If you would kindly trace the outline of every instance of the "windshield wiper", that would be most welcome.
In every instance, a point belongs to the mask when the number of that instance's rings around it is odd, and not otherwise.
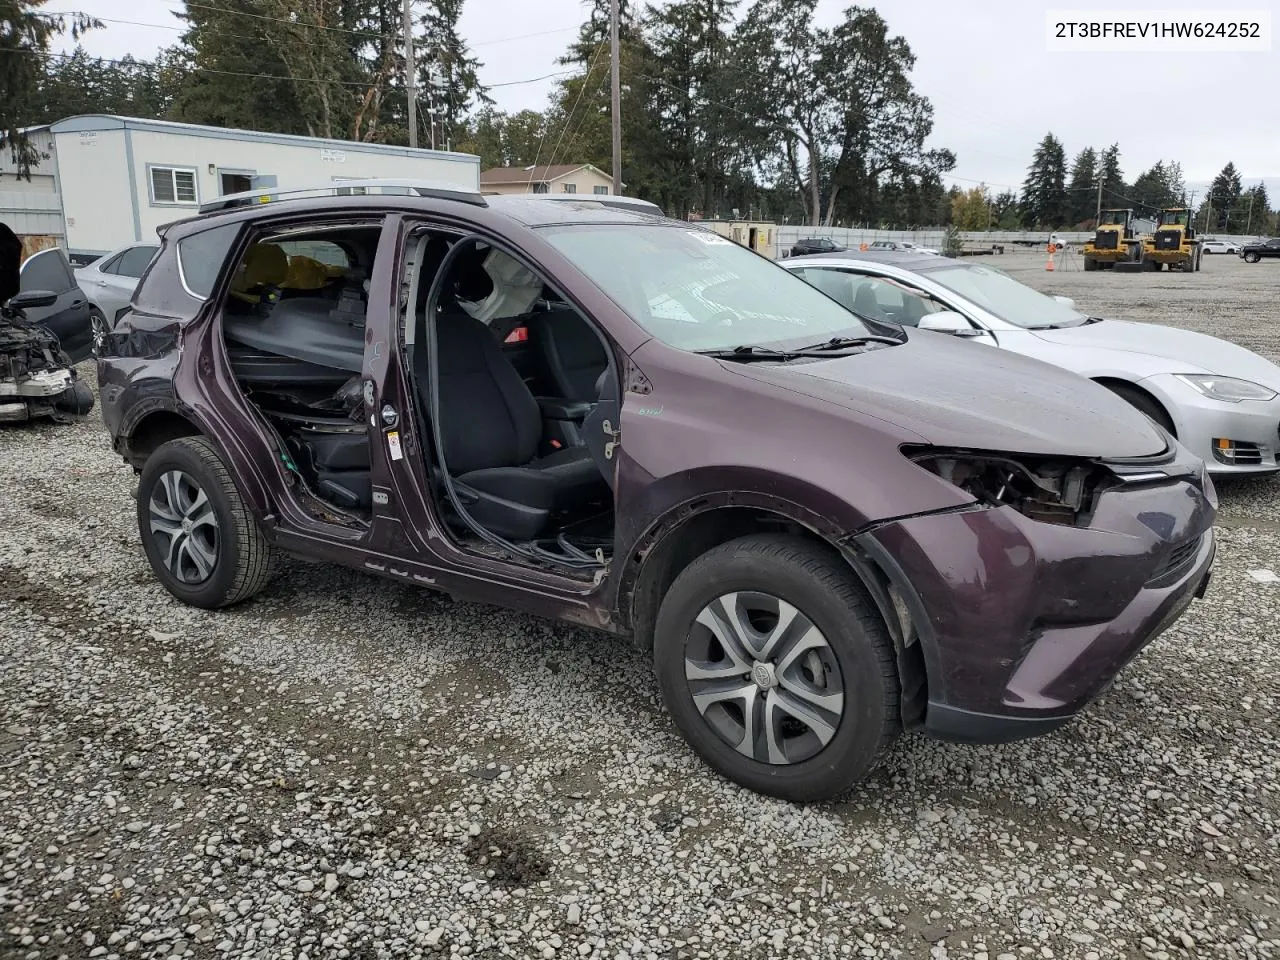
[[[694,351],[698,354],[718,359],[744,361],[767,360],[776,360],[783,361],[793,359],[800,354],[791,351],[787,351],[750,344],[745,344],[727,348],[719,348]]]
[[[897,338],[874,334],[867,334],[856,337],[835,337],[823,342],[802,347],[796,348],[797,352],[837,350],[863,345],[872,342],[894,345],[901,345],[903,341]]]

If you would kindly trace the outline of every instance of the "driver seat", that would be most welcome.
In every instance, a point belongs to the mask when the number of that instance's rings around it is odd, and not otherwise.
[[[537,454],[543,428],[539,405],[487,326],[466,313],[450,311],[439,316],[437,326],[439,416],[445,466],[470,516],[491,532],[515,541],[537,539],[555,513],[610,497],[610,490],[586,446],[567,447],[541,458]],[[415,371],[418,383],[425,388],[429,382],[426,368]],[[426,367],[426,350],[415,352],[416,365]]]

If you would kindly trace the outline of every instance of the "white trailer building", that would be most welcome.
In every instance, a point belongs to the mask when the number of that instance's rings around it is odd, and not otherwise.
[[[65,246],[73,257],[98,255],[132,242],[155,239],[157,226],[195,214],[200,204],[223,195],[261,188],[311,187],[347,180],[390,178],[440,181],[479,191],[480,158],[469,154],[257,132],[105,115],[84,115],[58,121],[47,128],[52,140],[52,164],[65,227]]]

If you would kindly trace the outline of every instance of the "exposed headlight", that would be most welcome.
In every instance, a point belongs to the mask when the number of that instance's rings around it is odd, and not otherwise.
[[[990,506],[1008,506],[1039,522],[1073,525],[1087,525],[1098,491],[1115,480],[1106,468],[1087,461],[1005,455],[933,448],[904,447],[903,452],[917,464],[967,492],[977,500]]]
[[[1234,403],[1246,400],[1269,401],[1277,396],[1276,392],[1264,386],[1241,379],[1199,374],[1178,374],[1177,378],[1203,395],[1217,400]]]

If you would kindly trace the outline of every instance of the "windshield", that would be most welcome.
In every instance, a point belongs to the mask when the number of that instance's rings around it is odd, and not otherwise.
[[[788,341],[813,342],[836,336],[861,337],[872,333],[858,317],[789,271],[729,240],[705,230],[653,224],[560,226],[544,228],[546,238],[649,333],[670,345],[688,351],[727,350],[739,345],[786,345]]]
[[[1161,214],[1160,221],[1160,226],[1168,226],[1179,225],[1186,226],[1189,222],[1189,211],[1185,210],[1169,210]]]
[[[1035,328],[1051,326],[1075,326],[1084,322],[1085,316],[1076,309],[1027,287],[1001,271],[991,267],[963,264],[929,271],[927,275],[938,283],[964,297],[1008,323],[1025,328]]]

